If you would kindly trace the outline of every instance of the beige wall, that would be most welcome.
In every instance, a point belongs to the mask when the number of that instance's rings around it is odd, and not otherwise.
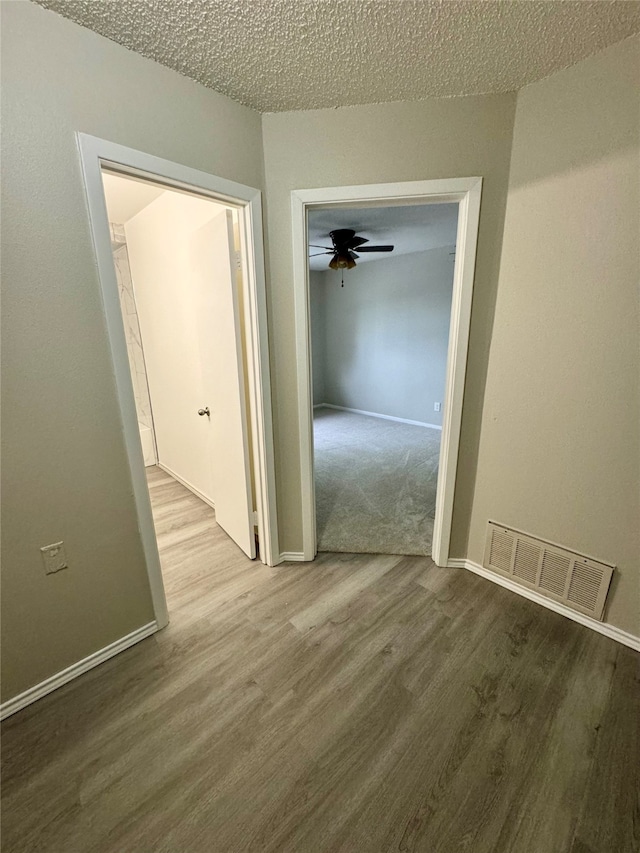
[[[281,550],[302,551],[301,496],[299,460],[295,449],[298,443],[294,311],[292,277],[290,194],[292,189],[483,175],[484,180],[468,374],[452,541],[453,556],[465,556],[473,490],[487,360],[499,264],[515,102],[514,94],[389,104],[263,115],[263,124],[269,243],[273,363],[276,385],[275,418]]]
[[[263,184],[260,115],[29,2],[2,3],[3,159],[3,462],[2,687],[5,700],[153,619],[151,601],[136,521],[74,133],[82,131],[256,187]],[[67,545],[70,569],[45,577],[38,548],[63,539]]]
[[[640,273],[639,162],[639,38],[630,39],[520,92],[518,97],[502,259],[486,392],[468,556],[481,562],[487,519],[494,519],[619,565],[606,620],[639,636],[640,632],[640,429],[639,406],[640,376],[638,306]]]

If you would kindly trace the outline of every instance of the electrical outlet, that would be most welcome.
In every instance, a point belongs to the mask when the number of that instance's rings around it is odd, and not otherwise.
[[[439,402],[435,402],[434,405],[434,411],[436,412],[440,412],[441,410],[441,403]]]
[[[63,541],[40,548],[46,574],[54,573],[63,569],[68,568],[68,564]]]

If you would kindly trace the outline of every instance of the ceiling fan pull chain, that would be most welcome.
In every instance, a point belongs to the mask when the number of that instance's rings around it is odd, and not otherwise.
[[[342,279],[341,286],[344,287],[344,269],[342,269]]]

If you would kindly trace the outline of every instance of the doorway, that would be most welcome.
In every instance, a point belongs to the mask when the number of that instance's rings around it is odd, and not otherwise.
[[[237,296],[241,289],[237,210],[214,200],[103,170],[103,179],[122,315],[145,467],[157,466],[216,510],[216,521],[250,559],[256,556],[253,515],[254,499],[249,448],[244,360],[240,339]]]
[[[443,180],[292,191],[292,220],[294,249],[294,282],[296,301],[297,358],[300,369],[298,374],[299,418],[301,441],[300,454],[303,514],[303,559],[314,559],[318,546],[316,512],[314,464],[312,349],[310,301],[310,275],[307,254],[310,215],[315,211],[436,204],[456,205],[458,209],[449,330],[443,398],[441,402],[442,428],[439,452],[431,554],[437,565],[446,566],[448,560],[462,411],[482,182],[482,178],[457,178]]]
[[[313,393],[314,467],[317,551],[359,552],[430,556],[434,522],[458,212],[458,204],[314,208],[308,213],[310,307]]]
[[[261,228],[261,200],[259,191],[84,134],[78,134],[88,205],[139,522],[158,628],[168,623],[168,616],[147,480],[153,461],[202,501],[215,505],[216,520],[245,553],[255,557],[254,526],[258,536],[260,561],[272,566],[278,558],[273,471],[273,448]],[[124,223],[109,222],[102,174],[112,181],[126,181],[147,193],[141,207]],[[126,256],[134,301],[129,329],[123,321],[123,281],[117,278],[113,252]],[[141,360],[131,352],[137,332],[141,340]]]

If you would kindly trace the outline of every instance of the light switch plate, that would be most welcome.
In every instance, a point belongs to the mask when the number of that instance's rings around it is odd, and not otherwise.
[[[40,548],[46,574],[54,573],[68,567],[67,559],[63,541]]]

